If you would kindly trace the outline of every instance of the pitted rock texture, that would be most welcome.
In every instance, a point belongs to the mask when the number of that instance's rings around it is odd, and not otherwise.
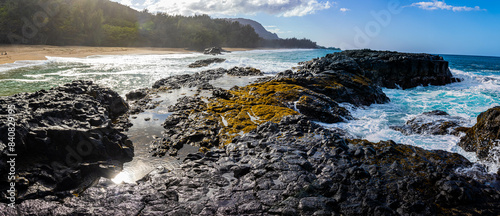
[[[78,197],[69,197],[60,202],[51,197],[35,200],[26,200],[19,204],[17,209],[21,214],[90,215],[114,215],[118,214],[135,215],[469,215],[496,215],[499,211],[500,192],[495,188],[465,175],[456,174],[455,169],[470,166],[468,161],[460,155],[441,151],[428,151],[420,148],[388,142],[372,143],[361,140],[344,140],[337,135],[310,122],[302,116],[286,116],[278,123],[266,122],[249,133],[234,139],[232,143],[221,149],[214,149],[208,152],[189,155],[180,167],[169,172],[160,168],[135,184],[115,185],[103,179],[97,186],[90,188]],[[1,204],[1,208],[13,212]]]
[[[153,88],[178,89],[182,87],[194,87],[206,84],[211,80],[217,79],[221,77],[228,72],[223,68],[219,68],[217,69],[204,71],[193,74],[177,75],[165,78],[155,82],[153,85]]]
[[[300,70],[315,73],[330,70],[341,70],[351,73],[359,74],[371,80],[375,85],[383,87],[392,88],[400,87],[404,89],[416,87],[422,85],[445,85],[459,80],[453,77],[448,67],[448,62],[444,60],[441,56],[426,54],[418,54],[367,50],[350,50],[326,55],[325,57],[302,63]]]
[[[231,76],[263,76],[264,74],[258,69],[250,67],[244,67],[246,68],[240,67],[233,67],[227,71],[227,74]]]
[[[43,90],[33,93],[26,93],[0,98],[0,143],[5,145],[9,142],[8,137],[9,117],[13,117],[15,125],[15,141],[16,165],[18,200],[37,198],[49,195],[63,196],[83,190],[101,177],[109,178],[121,171],[123,163],[131,160],[133,156],[133,146],[126,136],[117,128],[123,129],[128,127],[127,122],[119,121],[120,116],[126,113],[128,106],[117,93],[105,88],[100,87],[88,81],[77,81],[49,90]],[[0,157],[0,173],[6,173],[9,168],[6,162],[8,158],[7,154],[9,149],[4,149]],[[0,180],[1,195],[0,199],[4,200],[8,186],[7,177]],[[15,114],[8,114],[8,105],[15,106]],[[120,127],[112,122],[123,123]]]
[[[421,114],[407,121],[404,126],[395,126],[390,128],[401,132],[406,135],[417,134],[446,135],[459,135],[464,126],[467,122],[467,120],[463,118],[455,116],[451,116],[447,113],[439,110],[434,110],[436,111],[426,112]]]
[[[383,92],[381,88],[375,85],[368,79],[362,75],[349,72],[342,70],[328,70],[314,73],[303,71],[293,72],[289,70],[276,74],[278,75],[272,80],[285,80],[289,83],[298,85],[309,89],[318,93],[324,94],[333,100],[339,103],[346,102],[358,106],[367,106],[373,104],[380,104],[389,102],[390,100]]]

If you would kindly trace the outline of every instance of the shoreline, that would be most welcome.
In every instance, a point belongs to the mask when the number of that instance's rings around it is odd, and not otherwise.
[[[76,46],[62,46],[40,45],[0,45],[0,53],[7,52],[7,55],[0,55],[0,65],[14,63],[17,61],[28,60],[47,60],[46,56],[59,57],[73,57],[82,58],[95,55],[117,55],[140,54],[148,55],[149,54],[171,54],[194,53],[197,51],[187,50],[184,48],[169,48],[147,47],[98,47]],[[252,48],[224,48],[225,50],[232,51],[243,51],[256,50]]]

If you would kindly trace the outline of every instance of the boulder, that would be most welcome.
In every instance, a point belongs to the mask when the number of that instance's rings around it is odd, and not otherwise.
[[[153,88],[176,89],[183,87],[187,87],[189,88],[193,87],[200,86],[207,83],[212,80],[218,79],[228,72],[223,68],[217,68],[219,69],[208,70],[191,74],[187,74],[171,76],[157,81],[153,84]]]
[[[471,128],[466,131],[466,135],[462,137],[458,145],[466,151],[471,152],[475,152],[478,158],[482,160],[490,161],[498,164],[500,161],[498,155],[500,155],[499,149],[500,143],[500,107],[498,106],[489,109],[481,114],[477,117],[477,123]]]
[[[232,67],[234,68],[229,69],[227,73],[228,75],[233,76],[263,76],[264,74],[259,70],[255,68],[249,67],[244,67],[246,68],[240,67]]]
[[[206,48],[203,53],[207,55],[220,55],[223,50],[221,47],[209,47],[211,48]]]
[[[429,112],[425,112],[407,121],[404,126],[394,126],[390,128],[401,132],[405,135],[418,134],[443,135],[447,135],[449,134],[458,136],[461,128],[467,123],[467,120],[461,117],[451,116],[447,113],[439,110]]]
[[[287,71],[279,73],[274,79],[275,80],[281,81],[301,86],[311,90],[315,92],[323,94],[335,101],[339,103],[347,102],[357,106],[367,106],[373,104],[380,104],[389,102],[390,100],[383,92],[381,88],[373,84],[370,80],[363,76],[358,74],[348,72],[345,70],[328,70],[324,71],[312,73],[305,71],[301,71],[297,72]]]
[[[126,94],[125,96],[127,101],[134,101],[142,99],[147,96],[148,92],[148,89],[140,89],[133,91]]]
[[[205,67],[213,63],[221,63],[225,61],[227,59],[219,58],[208,58],[210,59],[199,60],[187,66],[190,68],[194,68]]]
[[[49,90],[41,90],[34,93],[26,93],[0,98],[0,146],[6,145],[11,141],[15,142],[15,151],[5,148],[0,155],[0,161],[7,161],[9,153],[16,153],[16,171],[18,182],[17,187],[19,200],[42,197],[48,195],[64,196],[72,193],[77,194],[84,190],[95,182],[101,177],[111,178],[121,171],[123,163],[131,161],[133,154],[133,147],[127,136],[122,133],[114,123],[128,110],[128,106],[117,93],[108,89],[99,87],[91,82],[81,81],[77,81]],[[8,184],[7,178],[1,178],[0,183],[1,190],[6,192]],[[14,128],[15,139],[10,141],[7,133]],[[1,163],[0,173],[7,173],[8,167]],[[9,106],[15,107],[15,113],[9,113]],[[0,199],[4,201],[5,197],[3,193]],[[16,124],[13,128],[9,122]]]

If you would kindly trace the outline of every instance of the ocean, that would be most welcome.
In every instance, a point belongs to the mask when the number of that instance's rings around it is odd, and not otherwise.
[[[157,80],[173,75],[194,73],[199,71],[221,67],[228,69],[235,66],[244,67],[248,66],[258,68],[268,76],[297,66],[299,62],[322,56],[335,51],[306,49],[296,50],[263,50],[243,51],[228,53],[217,57],[226,58],[226,62],[215,64],[202,68],[188,68],[187,65],[197,60],[208,58],[209,56],[197,53],[160,55],[122,55],[92,56],[85,58],[48,57],[48,60],[38,61],[21,61],[11,64],[0,65],[0,97],[22,92],[30,92],[63,84],[77,79],[92,80],[96,83],[113,89],[123,96],[128,92],[135,89],[150,87]],[[473,162],[477,161],[475,155],[464,151],[456,145],[460,138],[450,135],[404,135],[400,132],[393,130],[390,126],[401,126],[408,120],[421,113],[436,110],[442,110],[453,116],[458,116],[466,119],[466,126],[473,126],[476,122],[477,115],[494,106],[500,106],[500,57],[491,57],[456,55],[442,55],[450,64],[451,71],[454,76],[463,79],[462,82],[441,86],[422,86],[406,90],[382,88],[386,95],[392,100],[388,104],[377,104],[366,107],[354,107],[348,104],[340,104],[348,109],[356,119],[345,123],[327,124],[321,124],[325,127],[334,127],[343,129],[354,136],[374,142],[385,140],[393,140],[398,143],[408,144],[432,150],[444,150],[461,154]],[[497,170],[499,164],[485,164],[491,172]],[[165,113],[150,113],[153,118],[162,116],[159,121],[167,117]],[[144,123],[141,117],[132,121],[137,127]],[[230,87],[236,83],[229,82],[225,84]]]

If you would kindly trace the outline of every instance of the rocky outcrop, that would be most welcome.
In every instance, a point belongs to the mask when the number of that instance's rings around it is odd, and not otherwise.
[[[126,94],[126,100],[129,101],[134,101],[142,99],[148,95],[149,91],[148,89],[145,88],[141,89],[135,90]]]
[[[482,160],[491,161],[495,163],[500,163],[500,151],[500,107],[495,107],[490,109],[480,114],[477,118],[477,123],[471,128],[466,131],[466,135],[462,137],[458,145],[467,151],[472,152],[476,152],[477,157]],[[491,156],[496,155],[496,158]]]
[[[190,154],[179,168],[168,171],[161,167],[135,184],[115,185],[103,179],[99,184],[87,190],[79,197],[66,198],[63,203],[52,199],[27,200],[19,204],[16,211],[23,215],[34,214],[52,214],[73,215],[84,214],[107,215],[125,214],[130,215],[285,215],[496,215],[500,210],[498,203],[500,194],[497,189],[467,175],[458,175],[455,170],[462,167],[467,167],[471,164],[460,155],[441,151],[430,151],[415,147],[388,142],[372,143],[360,140],[346,140],[298,115],[284,117],[278,123],[268,122],[260,125],[250,132],[234,139],[227,146],[204,153]],[[0,204],[0,208],[14,211]]]
[[[459,135],[461,129],[467,122],[467,120],[461,117],[451,116],[447,113],[439,110],[429,112],[425,112],[407,121],[404,126],[394,126],[390,128],[401,132],[405,135],[418,134],[443,135]]]
[[[246,68],[240,67],[233,67],[227,71],[227,74],[231,76],[262,76],[265,74],[258,69],[250,67],[244,67]]]
[[[180,99],[176,105],[168,108],[174,113],[167,118],[164,124],[165,130],[163,138],[159,138],[153,143],[155,155],[176,155],[178,150],[186,144],[203,148],[221,147],[230,142],[235,137],[253,130],[259,125],[268,121],[277,122],[284,116],[302,114],[313,120],[333,123],[352,118],[347,110],[341,107],[334,101],[328,97],[300,86],[278,81],[270,81],[265,83],[253,84],[243,87],[236,87],[228,91],[220,89],[214,90],[214,97],[205,102],[199,98],[187,97]]]
[[[209,47],[211,48],[206,48],[203,53],[207,55],[219,55],[223,53],[221,52],[225,51],[220,47]]]
[[[192,74],[177,75],[162,79],[157,81],[153,84],[153,88],[158,89],[158,88],[167,89],[178,89],[182,87],[192,88],[193,87],[202,87],[209,84],[209,81],[214,80],[220,78],[224,75],[241,76],[261,76],[264,74],[259,70],[254,68],[248,67],[235,67],[228,70],[221,68],[199,72]]]
[[[384,94],[380,87],[376,86],[367,78],[359,74],[348,72],[347,70],[330,70],[313,73],[301,71],[295,73],[291,71],[286,71],[278,74],[275,79],[278,80],[286,78],[287,82],[302,86],[315,92],[323,94],[329,97],[339,103],[346,102],[359,106],[363,105],[367,106],[373,104],[380,104],[390,102],[389,98]]]
[[[216,63],[221,63],[225,61],[227,59],[219,58],[208,58],[210,59],[205,59],[196,61],[188,66],[190,68],[194,68],[205,67],[211,64]]]
[[[307,62],[303,62],[300,69],[314,73],[330,70],[341,70],[362,75],[371,80],[373,84],[383,87],[392,88],[396,88],[400,87],[404,89],[415,87],[422,85],[445,85],[459,80],[453,77],[448,67],[448,62],[443,60],[441,56],[426,54],[420,54],[404,53],[384,51],[360,50],[349,50],[341,52],[329,54],[324,57]]]
[[[111,178],[120,171],[124,162],[130,161],[133,156],[133,145],[119,129],[124,129],[129,126],[125,123],[121,125],[115,125],[121,122],[119,118],[127,112],[128,106],[118,94],[108,89],[99,87],[91,82],[77,81],[49,90],[43,90],[30,94],[26,93],[0,98],[0,145],[6,145],[12,140],[15,144],[15,152],[5,148],[0,156],[0,173],[7,173],[9,168],[6,163],[8,152],[17,154],[16,165],[18,200],[37,198],[49,195],[63,196],[77,194],[95,182],[101,177]],[[0,186],[2,192],[1,201],[6,198],[4,193],[8,188],[7,178],[1,178]],[[7,135],[9,131],[9,121],[15,124],[15,139],[9,140]],[[8,114],[8,106],[14,106],[15,113]]]

